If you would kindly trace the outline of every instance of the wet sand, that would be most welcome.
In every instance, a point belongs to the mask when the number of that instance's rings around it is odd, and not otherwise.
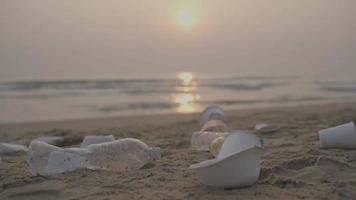
[[[197,128],[197,121],[198,115],[164,115],[76,120],[0,125],[0,141],[7,142],[22,139],[30,140],[40,136],[64,136],[66,140],[59,146],[77,146],[85,135],[112,134],[117,138],[133,137],[140,139],[149,145],[161,147],[162,159],[148,164],[138,171],[120,172],[81,170],[47,177],[37,176],[31,176],[27,168],[25,153],[3,154],[0,166],[0,199],[36,199],[40,200],[59,199],[202,199],[350,199],[356,199],[356,150],[327,149],[320,149],[317,131],[324,128],[356,120],[356,104],[329,104],[282,108],[273,108],[253,110],[228,111],[228,124],[231,130],[244,129],[252,129],[256,123],[261,122],[280,124],[283,128],[278,132],[270,134],[258,134],[258,136],[265,139],[266,148],[263,157],[261,175],[257,183],[251,187],[227,190],[214,188],[202,185],[198,180],[195,173],[187,168],[193,164],[213,157],[209,152],[198,152],[190,149],[190,137]]]

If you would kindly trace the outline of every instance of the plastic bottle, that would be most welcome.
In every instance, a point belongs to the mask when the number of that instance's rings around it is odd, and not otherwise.
[[[208,151],[210,150],[210,146],[213,140],[219,137],[223,137],[230,133],[227,132],[194,132],[191,139],[192,147],[194,149],[200,151]]]
[[[160,149],[157,147],[148,147],[146,144],[139,140],[131,138],[124,139],[98,144],[94,144],[87,146],[84,148],[72,148],[64,149],[43,143],[39,142],[30,145],[29,164],[31,173],[34,174],[48,175],[61,173],[81,168],[110,170],[111,171],[121,171],[139,169],[151,160],[155,160],[160,158]]]

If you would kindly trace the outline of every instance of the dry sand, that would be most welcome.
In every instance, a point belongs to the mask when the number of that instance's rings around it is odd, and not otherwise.
[[[52,135],[65,136],[66,140],[61,146],[69,146],[78,145],[84,135],[103,134],[113,134],[117,138],[133,137],[138,138],[150,145],[160,146],[162,151],[162,159],[148,164],[141,170],[118,173],[103,171],[77,170],[73,172],[47,177],[34,177],[29,174],[26,163],[26,154],[20,153],[1,155],[3,161],[0,165],[0,199],[37,199],[41,200],[58,199],[202,199],[350,199],[356,199],[356,150],[325,149],[319,149],[317,130],[351,121],[356,121],[356,104],[334,104],[327,105],[232,111],[228,113],[228,124],[232,130],[241,129],[250,129],[258,122],[278,123],[284,126],[278,133],[258,135],[266,140],[266,150],[263,157],[261,175],[257,183],[251,187],[227,190],[208,187],[201,184],[194,173],[188,169],[190,165],[213,157],[210,153],[193,151],[190,147],[190,136],[197,128],[197,115],[166,115],[79,120],[7,125],[0,125],[0,141],[6,142],[21,139],[32,139],[39,136]]]

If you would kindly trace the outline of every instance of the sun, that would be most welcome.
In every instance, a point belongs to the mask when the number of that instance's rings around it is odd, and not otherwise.
[[[194,16],[192,11],[185,9],[184,10],[180,10],[177,15],[176,20],[179,26],[184,27],[189,28],[187,27],[192,27],[195,22],[196,18]]]

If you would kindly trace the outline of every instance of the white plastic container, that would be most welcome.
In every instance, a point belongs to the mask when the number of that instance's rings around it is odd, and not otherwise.
[[[229,134],[230,133],[224,132],[194,132],[191,139],[192,148],[199,151],[208,151],[210,150],[210,146],[213,140],[219,137],[223,137]]]
[[[255,183],[258,179],[260,172],[260,163],[263,150],[260,139],[252,134],[246,133],[239,133],[235,134],[230,134],[226,136],[222,147],[216,159],[209,160],[196,164],[190,166],[197,174],[202,183],[211,186],[225,188],[232,188],[249,186]]]
[[[31,142],[30,149],[28,156],[28,163],[30,171],[33,175],[41,174],[42,175],[48,175],[61,173],[71,171],[82,168],[95,169],[101,169],[113,171],[122,171],[135,169],[139,169],[151,160],[155,160],[160,158],[160,149],[157,147],[149,147],[144,143],[139,140],[131,138],[123,139],[105,143],[89,145],[84,148],[69,148],[65,149],[37,141]]]
[[[210,120],[206,122],[203,126],[200,131],[211,132],[228,132],[228,128],[225,122],[221,120]]]
[[[95,136],[85,136],[80,146],[82,147],[86,147],[86,146],[94,144],[98,144],[108,142],[114,141],[115,139],[113,135],[99,135]]]
[[[353,122],[352,122],[338,126],[326,129],[319,131],[320,144],[321,148],[341,148],[352,149],[356,148],[356,133],[355,126]]]
[[[199,119],[199,127],[202,128],[205,123],[211,120],[220,120],[226,122],[226,118],[225,113],[222,108],[216,105],[213,105],[206,108],[201,115]]]

